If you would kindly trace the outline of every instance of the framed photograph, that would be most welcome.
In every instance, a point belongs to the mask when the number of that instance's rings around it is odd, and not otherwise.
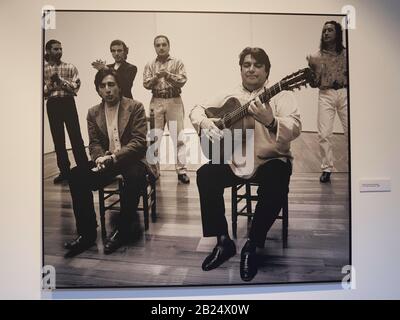
[[[209,12],[95,11],[50,10],[44,13],[43,45],[43,199],[42,216],[43,266],[54,266],[56,289],[215,286],[341,282],[351,261],[350,122],[348,49],[350,45],[344,15],[330,14],[304,14]],[[252,165],[250,171],[243,171],[233,157],[220,164],[208,164],[207,155],[202,152],[203,142],[228,132],[233,128],[241,131],[252,130],[251,140],[241,139],[253,148],[241,157]]]

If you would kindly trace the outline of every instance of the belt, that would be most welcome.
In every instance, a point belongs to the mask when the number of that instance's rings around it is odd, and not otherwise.
[[[168,89],[160,90],[154,90],[152,91],[153,97],[158,98],[162,98],[166,99],[171,98],[175,98],[180,96],[180,92],[181,92],[179,88],[166,88]]]
[[[163,99],[174,98],[178,97],[181,95],[178,93],[174,93],[166,92],[164,93],[153,93],[153,97],[158,98],[165,98]]]

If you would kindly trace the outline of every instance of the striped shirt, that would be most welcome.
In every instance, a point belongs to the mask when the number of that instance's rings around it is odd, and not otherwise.
[[[45,99],[52,97],[56,97],[75,96],[79,89],[81,83],[79,77],[77,68],[71,63],[66,63],[61,61],[59,65],[46,62],[44,68],[44,93]],[[50,79],[54,74],[58,74],[60,79],[59,83],[55,83]]]
[[[143,84],[146,89],[152,90],[153,93],[166,92],[164,91],[175,90],[179,93],[181,92],[181,87],[183,87],[187,80],[185,68],[183,63],[178,59],[169,56],[164,63],[157,58],[145,66],[143,76]],[[162,69],[165,69],[168,73],[168,75],[164,77],[158,78],[154,75]]]

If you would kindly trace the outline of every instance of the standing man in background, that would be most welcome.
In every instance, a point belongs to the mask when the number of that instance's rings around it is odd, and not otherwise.
[[[65,144],[65,138],[64,123],[68,132],[75,160],[78,166],[86,165],[88,160],[80,130],[79,120],[74,97],[77,93],[80,87],[80,81],[77,68],[72,64],[61,61],[62,53],[62,48],[61,43],[57,40],[49,40],[45,46],[46,53],[44,57],[46,61],[44,68],[44,96],[47,101],[47,113],[52,137],[54,143],[57,160],[57,165],[60,172],[58,176],[54,179],[54,183],[56,184],[68,179],[70,171],[70,163]]]
[[[190,180],[186,173],[186,151],[183,132],[184,126],[184,106],[180,95],[182,86],[183,87],[187,80],[185,68],[182,62],[178,59],[174,58],[169,55],[170,47],[169,39],[163,35],[157,35],[154,40],[154,47],[157,54],[157,58],[145,66],[143,77],[143,84],[146,89],[151,90],[153,95],[150,104],[150,110],[154,111],[155,123],[155,129],[160,129],[164,131],[166,122],[170,130],[170,122],[176,122],[177,130],[177,137],[170,136],[175,146],[176,161],[175,165],[178,176],[178,180],[186,184],[190,182]],[[160,145],[161,134],[157,143]],[[154,153],[158,156],[158,150]]]
[[[320,182],[325,183],[330,181],[330,177],[334,167],[333,162],[332,137],[335,116],[337,112],[342,124],[346,140],[347,142],[348,132],[347,89],[348,85],[347,80],[347,60],[345,47],[343,45],[342,27],[337,21],[328,21],[323,26],[320,45],[320,50],[315,54],[307,57],[310,66],[314,71],[316,75],[316,85],[319,89],[318,110],[318,129],[321,159],[321,165],[322,173],[320,177]]]
[[[99,70],[103,68],[111,68],[116,70],[121,82],[122,96],[132,99],[132,90],[133,82],[136,76],[137,72],[137,67],[131,64],[126,61],[129,49],[123,41],[119,40],[113,40],[110,45],[110,51],[115,61],[113,64],[106,65],[106,62],[101,60],[97,60],[91,64],[95,69]]]

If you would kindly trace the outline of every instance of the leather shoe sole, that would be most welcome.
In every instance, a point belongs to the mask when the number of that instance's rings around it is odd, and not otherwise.
[[[321,183],[325,183],[330,182],[330,177],[331,173],[329,172],[323,172],[320,177],[320,181]]]
[[[250,281],[254,278],[257,273],[258,270],[257,265],[257,256],[255,252],[251,252],[247,251],[243,252],[243,250],[241,254],[240,267],[240,275],[242,280],[245,281]]]
[[[205,271],[209,271],[218,267],[221,265],[230,258],[236,254],[236,247],[235,243],[231,240],[229,242],[223,245],[219,245],[215,247],[214,248],[211,254],[207,256],[202,265],[202,269]]]
[[[96,238],[90,238],[79,236],[79,237],[71,241],[67,242],[64,243],[64,247],[69,250],[77,249],[81,247],[85,247],[94,245],[96,241]]]
[[[122,244],[121,236],[119,232],[120,231],[116,231],[106,242],[104,246],[104,253],[106,254],[110,254],[114,252],[121,247],[123,243]]]
[[[85,251],[96,244],[96,239],[90,239],[80,236],[76,239],[71,241],[64,244],[64,247],[69,250],[65,255],[66,258],[72,257],[77,255]]]
[[[185,174],[179,174],[178,176],[178,180],[183,183],[185,184],[189,184],[190,182],[190,178]]]

